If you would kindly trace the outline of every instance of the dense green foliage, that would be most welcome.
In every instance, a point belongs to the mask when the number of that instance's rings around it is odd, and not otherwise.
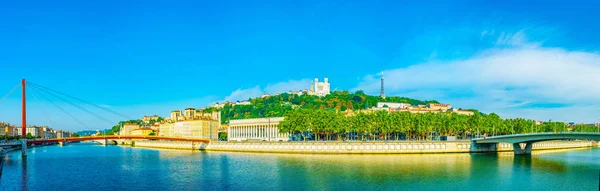
[[[141,126],[149,124],[153,124],[159,122],[161,122],[165,119],[161,117],[158,117],[158,120],[151,120],[147,123],[146,123],[140,119],[134,119],[125,121],[121,121],[117,124],[112,127],[107,131],[102,131],[101,130],[100,135],[117,135],[120,130],[121,124],[129,124],[133,123],[137,124]]]
[[[157,117],[159,118],[157,120],[151,119],[148,124],[152,124],[163,121],[165,119],[161,117]]]
[[[248,105],[235,105],[227,104],[221,109],[222,119],[221,123],[228,124],[230,119],[243,119],[269,117],[281,117],[287,112],[294,110],[295,108],[314,109],[327,109],[340,111],[344,111],[349,109],[358,110],[373,107],[379,102],[398,102],[407,103],[414,105],[432,103],[440,103],[434,100],[428,101],[424,101],[403,97],[392,96],[384,98],[368,95],[361,91],[350,93],[347,91],[335,91],[330,94],[322,97],[311,95],[300,95],[283,93],[283,94],[262,98],[252,98],[248,101],[252,103]],[[216,108],[207,108],[212,111]]]
[[[599,132],[599,127],[589,125],[581,124],[578,124],[574,125],[572,130],[576,132]]]
[[[0,140],[5,140],[9,141],[16,140],[20,140],[23,138],[20,136],[12,136],[0,135]]]
[[[140,125],[142,125],[144,122],[140,119],[135,119],[133,120],[121,121],[117,124],[113,126],[110,130],[106,131],[99,132],[102,134],[100,135],[117,135],[120,130],[122,124],[134,123]],[[162,121],[162,118],[158,118],[161,119]]]
[[[217,139],[220,141],[227,141],[227,132],[219,132],[218,135],[219,138]]]
[[[347,116],[334,110],[322,110],[298,109],[285,114],[285,119],[279,124],[280,133],[289,133],[299,135],[302,139],[325,140],[385,140],[392,139],[397,140],[401,139],[412,140],[437,140],[441,135],[456,136],[462,139],[470,138],[476,135],[482,136],[544,132],[563,132],[568,131],[566,124],[561,122],[546,122],[537,126],[533,120],[519,119],[502,119],[494,113],[488,114],[476,113],[470,116],[450,112],[413,114],[409,112],[394,112],[380,111],[369,113],[358,112],[355,116]],[[575,126],[574,131],[597,131],[596,127],[583,125]]]

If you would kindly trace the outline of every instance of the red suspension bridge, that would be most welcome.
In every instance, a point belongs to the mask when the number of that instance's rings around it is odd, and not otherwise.
[[[21,121],[21,131],[20,133],[22,140],[20,144],[22,149],[22,155],[26,155],[27,145],[40,144],[70,142],[87,141],[96,141],[133,140],[162,140],[199,142],[208,143],[211,141],[207,139],[176,137],[146,136],[121,136],[117,135],[107,136],[79,137],[67,137],[43,139],[27,139],[27,108],[26,89],[27,87],[33,90],[33,96],[37,101],[39,95],[62,112],[74,120],[83,127],[90,129],[88,125],[74,115],[68,112],[62,107],[47,97],[54,97],[99,119],[110,125],[118,124],[117,123],[90,110],[83,107],[83,105],[90,105],[94,107],[117,116],[125,120],[134,119],[128,116],[104,107],[83,100],[44,86],[29,82],[23,79],[20,84],[16,86],[5,96],[0,100],[0,104],[15,91],[20,85],[22,88],[22,95],[21,100],[22,104]],[[6,146],[19,146],[17,145],[11,144]],[[42,109],[43,113],[46,115],[48,114]],[[50,117],[46,116],[51,123]]]

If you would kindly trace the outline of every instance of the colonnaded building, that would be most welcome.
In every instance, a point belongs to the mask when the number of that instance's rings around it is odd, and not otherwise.
[[[228,141],[253,141],[251,140],[260,141],[289,141],[289,133],[279,133],[278,124],[285,118],[281,117],[276,117],[274,118],[262,118],[252,119],[230,120],[228,131]]]

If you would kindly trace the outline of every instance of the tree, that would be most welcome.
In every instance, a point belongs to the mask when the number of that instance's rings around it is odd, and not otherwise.
[[[227,141],[227,132],[220,132],[218,133],[219,141]]]
[[[26,138],[29,139],[33,139],[34,138],[30,132],[29,131],[26,135]]]
[[[156,135],[155,132],[152,132],[147,135],[149,136],[155,136]]]

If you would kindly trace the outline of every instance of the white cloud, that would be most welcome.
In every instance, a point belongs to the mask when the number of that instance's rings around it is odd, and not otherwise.
[[[544,48],[526,43],[524,35],[520,32],[513,35],[502,34],[499,43],[512,45],[504,49],[489,49],[469,59],[443,62],[428,62],[401,68],[385,71],[386,77],[386,90],[388,94],[401,94],[420,95],[425,97],[414,97],[421,99],[435,99],[446,102],[454,102],[453,105],[475,108],[487,112],[497,112],[510,117],[533,117],[541,119],[580,120],[591,122],[596,120],[593,115],[597,115],[600,110],[589,105],[600,105],[600,88],[596,85],[600,83],[600,54],[596,53],[577,51],[570,51],[559,48]],[[368,75],[355,89],[362,89],[370,93],[377,93],[380,83],[375,75]],[[559,108],[526,108],[529,103],[560,103],[568,106]]]
[[[517,47],[522,46],[537,47],[541,45],[538,43],[529,42],[525,34],[525,30],[521,30],[513,33],[503,32],[498,36],[498,38],[495,44],[498,45],[503,46],[501,45]]]
[[[310,84],[310,80],[306,79],[301,79],[303,80],[290,80],[286,82],[281,82],[267,85],[265,89],[264,90],[265,92],[270,94],[281,93],[292,91],[297,91],[301,90],[308,89]]]
[[[286,93],[290,91],[296,91],[303,90],[308,88],[310,84],[310,80],[306,79],[302,79],[300,80],[291,80],[283,82],[273,83],[275,84],[269,84],[263,89],[257,86],[250,88],[243,89],[241,88],[234,91],[229,95],[224,98],[224,101],[228,101],[232,102],[244,100],[248,100],[250,98],[260,97],[262,95],[266,93],[271,94],[282,93]]]
[[[225,97],[224,100],[227,101],[233,102],[243,100],[247,100],[248,98],[252,98],[261,96],[263,93],[263,92],[259,86],[254,86],[256,87],[245,89],[241,89],[241,88],[234,91],[228,96]]]

